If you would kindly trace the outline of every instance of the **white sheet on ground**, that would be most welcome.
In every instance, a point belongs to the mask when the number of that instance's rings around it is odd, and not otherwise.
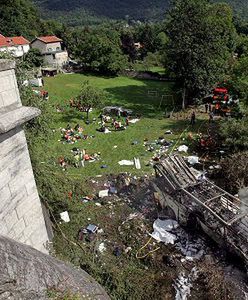
[[[165,220],[157,219],[153,225],[154,232],[150,235],[155,239],[166,244],[175,244],[175,247],[182,253],[186,260],[191,261],[195,259],[200,259],[204,255],[206,247],[205,243],[202,239],[198,238],[192,238],[184,229],[180,227],[177,221],[170,219]],[[173,234],[170,232],[173,231]]]
[[[184,145],[182,145],[178,147],[178,151],[180,152],[184,152],[187,153],[188,149],[188,146]]]
[[[166,244],[174,244],[175,240],[176,240],[176,236],[167,231],[171,231],[174,228],[178,227],[178,223],[176,221],[172,220],[163,220],[157,219],[153,224],[153,228],[154,230],[152,234],[151,235],[153,238],[160,242],[164,242]]]
[[[108,188],[107,190],[103,190],[99,191],[99,195],[98,193],[99,198],[107,197],[109,192]]]
[[[60,216],[63,221],[67,223],[71,221],[70,220],[69,216],[68,211],[66,211],[61,213],[60,212]]]
[[[130,122],[128,123],[130,123],[134,124],[140,120],[141,119],[132,119],[128,121]]]
[[[118,164],[120,165],[124,165],[129,166],[134,165],[134,162],[130,160],[121,160],[123,161],[119,161]]]
[[[197,156],[189,156],[188,159],[188,164],[189,162],[192,166],[193,165],[197,163],[199,163],[199,157]]]

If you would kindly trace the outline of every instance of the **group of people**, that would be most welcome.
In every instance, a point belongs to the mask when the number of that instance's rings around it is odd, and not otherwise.
[[[62,140],[70,144],[74,144],[77,140],[81,139],[85,139],[84,140],[88,138],[88,135],[87,135],[83,133],[84,129],[78,124],[73,128],[68,124],[66,128],[62,128],[61,131]]]
[[[112,127],[115,131],[124,130],[129,126],[129,116],[126,116],[124,120],[124,123],[121,122],[121,117],[119,116],[116,118],[112,118],[109,116],[101,114],[100,116],[101,122],[101,127],[98,129],[97,130],[101,132],[106,133],[110,132],[109,127],[112,126]]]
[[[220,113],[221,106],[219,102],[217,102],[213,107],[210,102],[205,104],[205,113],[208,113],[209,117],[209,123],[213,122],[214,118],[214,115],[219,115]],[[191,114],[190,125],[195,125],[196,121],[196,114],[194,110]]]
[[[79,168],[80,167],[84,167],[85,165],[84,166],[85,161],[94,161],[99,160],[100,156],[100,153],[95,153],[92,155],[88,154],[86,150],[86,149],[81,150],[79,149],[73,149],[72,151],[74,155],[75,165],[75,167]]]
[[[85,162],[90,161],[95,161],[100,159],[100,153],[95,153],[92,155],[88,154],[86,150],[86,149],[81,150],[76,148],[74,148],[70,151],[73,153],[74,160],[73,161],[70,159],[63,157],[64,156],[59,157],[58,161],[60,166],[65,170],[67,169],[68,165],[73,165],[77,168],[83,167],[85,166]]]

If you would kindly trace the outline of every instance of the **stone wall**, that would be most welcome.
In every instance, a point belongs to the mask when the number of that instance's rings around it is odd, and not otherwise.
[[[75,295],[75,299],[96,300],[110,300],[107,294],[101,286],[88,274],[84,271],[71,266],[48,255],[42,253],[28,246],[19,243],[6,237],[0,236],[0,300],[3,299],[44,300],[50,299],[46,293],[50,290],[56,290],[61,297],[55,297],[52,299],[74,299],[74,297],[62,297],[63,293],[66,294],[66,290],[71,295]]]
[[[0,234],[11,238],[23,243],[30,245],[43,252],[47,252],[46,245],[48,238],[47,232],[40,201],[35,182],[28,150],[25,134],[21,126],[26,122],[40,114],[39,109],[22,106],[17,85],[14,68],[15,68],[14,62],[6,60],[0,60]]]

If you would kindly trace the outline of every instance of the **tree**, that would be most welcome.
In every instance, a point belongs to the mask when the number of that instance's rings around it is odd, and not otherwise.
[[[115,75],[121,70],[125,69],[128,63],[127,60],[127,56],[122,53],[121,48],[121,42],[119,34],[116,30],[104,29],[99,29],[95,30],[86,28],[83,30],[76,30],[71,33],[68,37],[67,43],[71,53],[73,57],[81,63],[85,68],[105,74]]]
[[[222,79],[228,66],[228,59],[232,53],[232,40],[235,30],[232,21],[232,13],[230,7],[224,4],[214,5],[210,5],[207,0],[174,0],[174,6],[169,13],[168,30],[168,37],[169,39],[166,54],[168,61],[168,69],[175,74],[176,79],[180,85],[182,90],[182,107],[187,106],[186,99],[191,99],[207,92],[212,86],[216,82]]]
[[[24,56],[24,60],[28,65],[30,68],[35,67],[40,67],[43,63],[43,57],[39,49],[33,48],[31,49],[30,49],[28,53]]]
[[[146,23],[135,27],[134,37],[135,37],[136,42],[140,42],[142,44],[142,48],[140,50],[140,55],[142,59],[146,56],[148,52],[154,53],[159,50],[161,49],[161,48],[164,44],[166,38],[166,34],[164,32],[164,23],[160,23],[152,24]]]
[[[1,34],[6,35],[4,36],[22,35],[28,38],[32,38],[38,35],[41,26],[41,22],[39,18],[38,13],[32,3],[28,0],[1,0],[0,9],[0,28]]]
[[[238,120],[232,119],[222,122],[220,129],[220,134],[226,145],[228,146],[231,151],[243,151],[248,149],[248,134],[247,136],[248,128],[248,120],[245,118],[241,120]]]
[[[125,28],[121,33],[122,51],[123,49],[124,54],[128,55],[131,62],[134,63],[138,56],[137,50],[135,46],[135,41],[133,31],[128,28],[128,29]]]
[[[234,64],[230,78],[230,86],[232,87],[233,93],[237,95],[241,101],[243,101],[245,105],[248,105],[248,79],[247,81],[248,73],[248,56],[242,55],[241,57],[236,59],[234,62]]]
[[[83,82],[82,87],[80,93],[76,98],[76,100],[78,104],[78,109],[85,111],[87,115],[87,121],[89,121],[89,115],[90,109],[95,108],[100,108],[102,107],[104,103],[106,98],[106,94],[103,91],[91,86],[88,81],[84,81],[86,82]]]

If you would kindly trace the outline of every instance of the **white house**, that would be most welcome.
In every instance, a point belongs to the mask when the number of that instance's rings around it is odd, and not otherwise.
[[[16,57],[21,57],[30,50],[30,43],[28,40],[21,36],[11,37],[4,37],[4,36],[0,34],[0,52],[7,52],[11,54]]]
[[[45,36],[41,37],[38,37],[34,40],[31,43],[31,47],[39,49],[44,58],[44,63],[48,65],[49,66],[57,67],[61,67],[62,66],[68,62],[68,52],[64,49],[62,47],[62,40],[59,38],[55,36]]]

